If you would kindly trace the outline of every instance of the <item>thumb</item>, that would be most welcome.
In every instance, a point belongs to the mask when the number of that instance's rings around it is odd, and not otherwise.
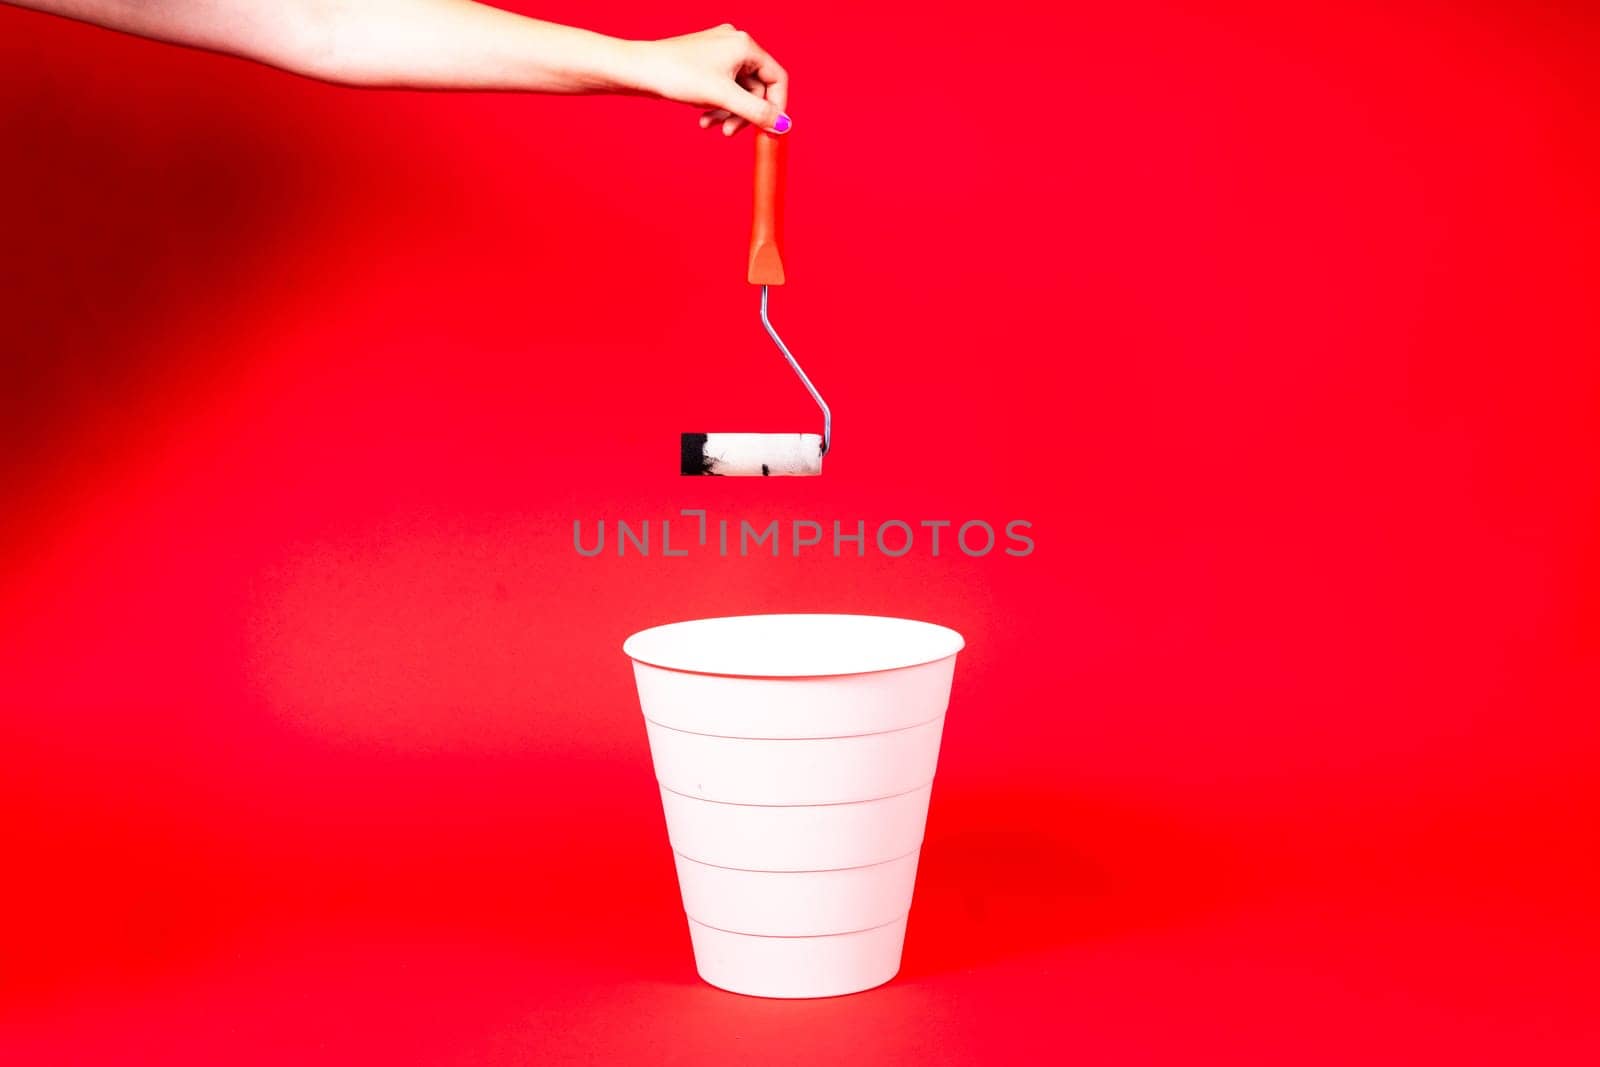
[[[789,128],[789,121],[776,104],[743,88],[734,82],[727,82],[714,99],[717,106],[761,129],[784,134]]]

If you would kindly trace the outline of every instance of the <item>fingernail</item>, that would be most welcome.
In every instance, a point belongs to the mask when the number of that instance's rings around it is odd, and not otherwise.
[[[772,124],[772,132],[779,134],[783,134],[788,132],[792,125],[791,119],[786,114],[780,113]]]

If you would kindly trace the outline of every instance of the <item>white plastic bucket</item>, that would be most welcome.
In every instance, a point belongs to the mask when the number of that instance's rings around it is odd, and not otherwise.
[[[634,670],[699,974],[714,986],[749,995],[794,998],[849,994],[884,983],[897,974],[956,655],[965,643],[959,633],[935,624],[888,617],[820,614],[750,616],[681,622],[641,631],[624,642]]]

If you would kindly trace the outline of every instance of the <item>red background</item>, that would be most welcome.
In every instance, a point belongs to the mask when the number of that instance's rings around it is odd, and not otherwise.
[[[642,101],[353,91],[11,10],[0,11],[0,341],[5,347],[0,453],[0,894],[0,1058],[9,1063],[217,1062],[997,1062],[1039,1047],[1105,1062],[1595,1061],[1596,817],[1600,338],[1595,307],[1594,18],[1581,4],[1123,5],[1104,10],[963,12],[812,3],[795,10],[555,2],[538,13],[628,35],[665,35],[729,19],[754,31],[793,71],[788,271],[774,316],[836,409],[838,441],[821,480],[681,480],[672,474],[681,429],[813,429],[815,414],[763,337],[743,274],[750,147],[695,130],[692,111]],[[697,983],[621,638],[670,618],[764,610],[858,610],[928,617],[966,632],[901,977],[870,995],[807,1004],[740,999]],[[580,559],[570,546],[573,519],[659,519],[696,505],[735,518],[1031,520],[1038,547],[1031,557]]]

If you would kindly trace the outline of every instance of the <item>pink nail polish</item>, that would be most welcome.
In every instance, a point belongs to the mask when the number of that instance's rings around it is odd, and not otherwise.
[[[772,125],[772,132],[779,134],[783,134],[788,132],[792,125],[791,119],[785,114],[780,113]]]

